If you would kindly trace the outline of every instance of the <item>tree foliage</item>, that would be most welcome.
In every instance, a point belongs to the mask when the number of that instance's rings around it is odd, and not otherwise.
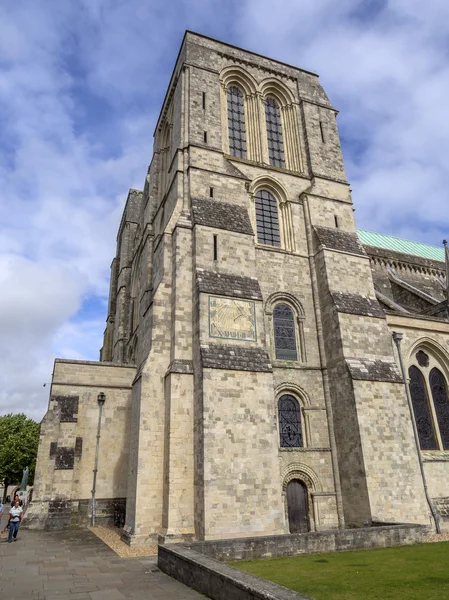
[[[0,417],[0,481],[4,480],[5,484],[5,494],[7,485],[14,484],[20,484],[22,479],[23,471],[28,465],[29,469],[29,484],[33,483],[39,440],[40,425],[30,418],[27,418],[25,414],[9,414]]]

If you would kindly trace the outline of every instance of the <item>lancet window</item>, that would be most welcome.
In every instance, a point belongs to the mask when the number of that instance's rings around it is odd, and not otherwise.
[[[275,357],[279,360],[291,360],[296,361],[298,357],[296,335],[295,316],[293,310],[286,304],[277,304],[273,311],[273,320],[275,351]]]
[[[282,127],[281,114],[281,110],[279,105],[275,98],[271,97],[268,97],[265,102],[265,110],[267,137],[268,145],[269,161],[272,166],[285,168],[285,159]]]
[[[257,236],[258,243],[279,247],[281,245],[279,224],[278,205],[276,198],[268,190],[259,190],[255,195],[255,205]]]
[[[244,96],[242,91],[238,86],[232,85],[227,90],[228,116],[229,153],[241,159],[247,157],[246,137]]]
[[[412,365],[409,369],[409,385],[415,419],[421,450],[449,450],[449,401],[447,380],[443,373],[435,364],[435,360],[422,350],[415,354],[416,363],[420,366]]]
[[[279,423],[280,445],[282,447],[303,447],[303,437],[301,411],[298,400],[293,396],[289,394],[285,394],[278,399],[278,417]]]

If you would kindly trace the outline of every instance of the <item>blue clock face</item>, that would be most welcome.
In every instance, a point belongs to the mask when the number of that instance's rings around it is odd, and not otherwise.
[[[209,296],[209,336],[227,339],[233,339],[245,341],[256,341],[255,303],[251,301],[237,300],[230,298]]]

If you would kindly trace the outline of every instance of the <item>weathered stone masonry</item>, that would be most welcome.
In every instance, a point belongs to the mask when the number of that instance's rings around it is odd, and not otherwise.
[[[302,530],[321,530],[383,522],[428,523],[429,519],[404,387],[391,341],[391,329],[404,332],[404,350],[409,365],[422,345],[447,370],[449,327],[442,289],[435,277],[443,277],[442,264],[362,245],[357,233],[333,107],[316,75],[191,32],[186,32],[155,129],[154,152],[142,191],[130,189],[117,237],[117,253],[112,263],[109,304],[100,363],[56,360],[48,411],[43,421],[33,504],[28,513],[29,526],[53,528],[88,524],[100,390],[106,394],[101,430],[98,478],[98,520],[111,521],[118,512],[127,514],[122,536],[129,544],[274,535]],[[423,455],[431,491],[443,515],[447,514],[447,452],[440,448]],[[277,147],[267,133],[267,99],[277,108]]]

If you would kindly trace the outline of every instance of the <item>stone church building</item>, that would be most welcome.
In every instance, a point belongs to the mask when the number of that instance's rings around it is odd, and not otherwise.
[[[346,178],[334,108],[315,74],[188,31],[184,37],[154,133],[154,153],[142,191],[130,189],[117,236],[117,253],[112,262],[109,305],[100,362],[56,359],[48,409],[42,425],[33,501],[27,517],[29,527],[57,528],[90,524],[97,440],[98,452],[95,491],[96,523],[123,518],[123,537],[131,544],[152,543],[156,540],[222,539],[390,523],[433,523],[420,466],[423,470],[430,498],[443,521],[449,505],[449,322],[444,249],[357,230],[349,186]],[[402,333],[401,351],[406,372],[406,386],[392,332]]]

